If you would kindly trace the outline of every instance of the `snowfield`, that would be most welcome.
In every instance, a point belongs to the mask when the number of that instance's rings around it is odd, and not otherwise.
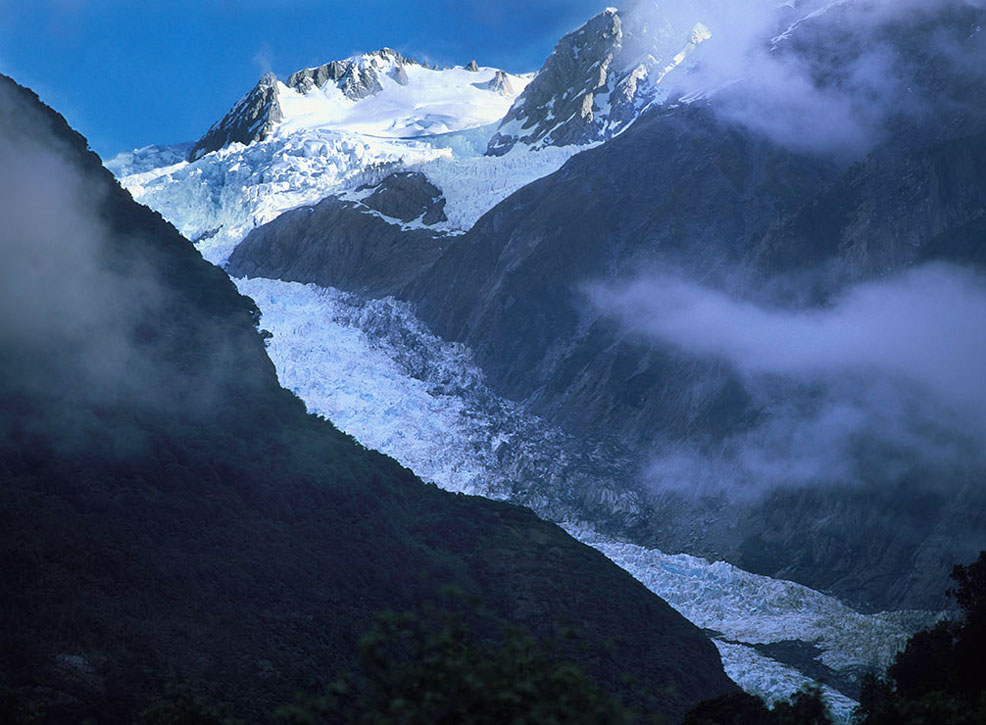
[[[755,575],[726,564],[681,554],[673,555],[604,537],[583,521],[564,520],[565,510],[553,509],[547,498],[565,496],[555,488],[548,495],[538,488],[545,471],[533,453],[525,466],[515,458],[504,465],[505,451],[518,450],[517,459],[529,455],[518,441],[531,441],[539,456],[549,459],[570,458],[563,435],[546,430],[545,424],[488,391],[466,348],[434,338],[406,305],[392,299],[368,300],[335,290],[265,279],[235,280],[241,292],[253,298],[263,312],[262,327],[273,333],[268,349],[282,385],[298,394],[311,412],[323,416],[367,446],[388,454],[423,478],[446,489],[522,503],[559,522],[577,538],[602,552],[698,626],[714,631],[727,673],[744,689],[772,700],[789,695],[811,680],[795,668],[760,653],[751,646],[796,640],[816,645],[821,652],[819,662],[837,672],[886,666],[911,633],[929,621],[927,613],[860,614],[836,599],[791,582]],[[823,694],[840,721],[847,721],[856,702],[827,685]],[[601,480],[594,483],[605,490],[609,483]]]
[[[145,168],[160,159],[172,162],[176,156],[157,146],[120,154],[106,164],[136,200],[156,210],[175,225],[183,235],[192,240],[206,259],[221,266],[249,231],[298,206],[314,204],[331,194],[344,195],[363,185],[377,183],[390,173],[405,170],[419,171],[444,192],[448,221],[431,228],[452,233],[466,232],[481,215],[521,187],[556,170],[583,147],[550,148],[535,152],[519,147],[503,157],[482,156],[491,129],[487,126],[478,130],[410,139],[377,138],[344,130],[316,128],[300,130],[249,145],[233,144],[190,163],[185,160],[150,169]]]
[[[550,148],[533,154],[526,147],[500,158],[483,156],[499,121],[534,75],[511,75],[493,68],[450,68],[438,70],[411,63],[401,65],[403,83],[392,78],[393,62],[369,53],[349,60],[378,65],[380,91],[360,100],[351,100],[333,83],[301,93],[277,81],[277,98],[283,117],[269,139],[245,145],[237,142],[188,162],[193,143],[165,147],[151,146],[119,154],[105,163],[136,200],[161,213],[213,263],[223,265],[236,245],[255,227],[267,223],[289,209],[317,203],[330,194],[349,195],[363,185],[377,183],[393,171],[418,170],[444,192],[448,221],[431,228],[453,234],[468,231],[481,215],[521,187],[556,170],[583,147]],[[498,78],[504,83],[501,91],[489,87]]]
[[[379,66],[378,82],[382,85],[380,92],[358,101],[351,100],[333,83],[301,93],[279,82],[278,97],[284,118],[280,128],[285,135],[299,130],[322,129],[346,130],[375,137],[404,138],[448,133],[495,123],[506,114],[514,100],[533,78],[533,74],[513,75],[484,66],[472,71],[461,68],[434,69],[415,64],[403,64],[404,83],[398,82],[389,74],[394,64],[367,54],[362,60]],[[504,77],[506,93],[488,89],[499,72]]]

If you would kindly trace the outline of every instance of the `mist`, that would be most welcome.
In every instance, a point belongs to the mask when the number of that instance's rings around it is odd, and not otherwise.
[[[134,230],[131,237],[121,234],[118,223],[107,219],[122,208],[114,180],[92,159],[83,160],[73,140],[56,131],[52,118],[5,80],[0,83],[0,249],[0,334],[4,340],[0,358],[3,388],[8,399],[24,400],[24,413],[0,420],[0,425],[33,425],[32,433],[71,447],[89,445],[82,430],[107,430],[108,424],[96,424],[92,411],[119,411],[123,416],[181,414],[193,417],[208,413],[235,365],[223,321],[199,315],[195,331],[175,320],[184,302],[156,264],[155,246],[171,242],[152,237],[155,231]],[[191,366],[175,351],[194,349],[196,336],[209,340],[213,349],[196,355],[197,366]]]
[[[956,266],[938,264],[919,267],[887,279],[855,285],[825,307],[793,309],[752,302],[677,277],[655,274],[614,285],[593,285],[586,289],[593,305],[635,339],[705,359],[723,360],[732,366],[763,413],[757,426],[714,443],[671,443],[656,455],[648,474],[657,487],[680,490],[759,490],[778,486],[889,480],[919,468],[939,472],[984,462],[986,442],[986,279]]]
[[[0,333],[8,350],[29,358],[61,361],[58,374],[35,367],[36,385],[96,392],[115,385],[132,359],[132,331],[140,312],[155,301],[154,287],[144,285],[141,275],[124,276],[110,272],[105,260],[107,231],[96,214],[103,200],[101,189],[87,181],[73,164],[68,146],[51,133],[49,121],[5,85],[0,86],[0,216],[3,220],[0,242],[4,262],[0,267]],[[120,304],[120,290],[126,290],[126,304]]]
[[[791,150],[849,160],[863,155],[885,138],[893,118],[918,117],[943,100],[939,94],[915,84],[915,71],[928,63],[918,53],[933,57],[937,74],[983,75],[986,70],[986,39],[981,32],[969,38],[964,25],[922,27],[918,44],[901,52],[901,38],[941,11],[983,10],[982,0],[806,0],[784,3],[762,0],[699,0],[690,3],[641,0],[631,6],[632,12],[652,24],[670,21],[684,39],[695,21],[704,23],[713,37],[701,45],[688,72],[675,77],[677,97],[708,98],[712,109],[728,121],[742,125]]]

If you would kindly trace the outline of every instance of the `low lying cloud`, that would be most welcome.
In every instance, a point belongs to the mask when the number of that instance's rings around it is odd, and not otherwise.
[[[722,292],[678,279],[662,277],[643,278],[615,288],[594,288],[593,301],[636,332],[680,347],[692,354],[725,358],[745,372],[809,378],[835,374],[859,372],[891,376],[923,386],[948,403],[986,418],[986,281],[979,275],[948,265],[932,265],[912,270],[896,277],[853,287],[832,305],[823,309],[791,310],[767,307],[730,297]]]
[[[916,85],[916,69],[927,62],[915,56],[915,48],[904,48],[904,34],[919,32],[918,49],[933,56],[939,73],[953,66],[962,74],[983,73],[986,68],[986,37],[970,37],[961,22],[954,25],[927,23],[928,18],[970,9],[983,10],[982,0],[795,0],[781,3],[774,0],[696,0],[690,3],[671,3],[640,0],[632,6],[634,12],[655,24],[669,20],[683,38],[693,22],[702,22],[713,34],[694,56],[695,66],[675,80],[683,96],[711,95],[713,109],[726,118],[770,137],[773,141],[797,151],[844,157],[858,156],[880,141],[892,116],[921,113],[941,100]]]
[[[937,469],[981,459],[986,436],[986,279],[962,268],[937,264],[917,268],[894,277],[855,286],[824,308],[788,309],[737,299],[717,290],[673,277],[654,275],[613,286],[592,286],[588,292],[595,306],[633,335],[701,357],[731,362],[764,412],[763,421],[753,429],[706,447],[681,443],[663,452],[650,471],[662,487],[696,489],[851,481],[866,478],[867,459],[879,459],[884,477],[918,465]]]
[[[121,410],[140,414],[181,412],[190,416],[209,411],[213,391],[219,391],[235,361],[223,366],[222,355],[226,353],[222,326],[216,325],[213,348],[217,355],[200,355],[196,369],[177,364],[171,351],[190,344],[195,332],[172,321],[181,300],[147,253],[158,240],[143,238],[141,229],[128,238],[103,217],[111,207],[112,180],[97,166],[85,169],[71,140],[56,133],[54,122],[35,101],[0,78],[0,325],[0,396],[27,401],[20,417],[0,418],[0,436],[5,425],[36,427],[33,432],[72,446],[87,444],[77,433],[90,410]],[[181,393],[193,389],[196,397]]]
[[[0,214],[3,222],[0,240],[3,262],[0,268],[0,328],[8,351],[17,351],[24,357],[65,358],[65,372],[86,376],[84,380],[60,381],[82,389],[118,379],[131,357],[130,333],[137,313],[153,295],[139,286],[139,278],[110,274],[103,259],[106,231],[94,212],[103,201],[99,190],[92,187],[72,165],[69,150],[48,131],[49,121],[5,84],[0,87]],[[114,295],[121,289],[131,289],[130,304],[122,306]]]

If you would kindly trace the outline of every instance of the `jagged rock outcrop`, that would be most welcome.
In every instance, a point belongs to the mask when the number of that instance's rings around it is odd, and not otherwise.
[[[256,86],[244,97],[194,145],[188,159],[193,161],[208,153],[224,147],[232,143],[240,143],[247,144],[268,138],[277,124],[284,118],[278,99],[277,78],[272,72],[265,73]]]
[[[509,96],[514,95],[514,90],[507,75],[501,70],[497,70],[495,75],[488,83],[484,84],[485,89],[500,95]]]
[[[399,222],[420,222],[433,225],[443,218],[441,192],[418,173],[400,173],[389,176],[377,185],[359,202],[341,200],[330,196],[314,206],[295,209],[254,230],[239,244],[230,257],[226,268],[233,277],[262,277],[315,284],[378,297],[394,294],[409,284],[433,263],[448,246],[449,240],[444,234],[426,229],[403,229]],[[384,215],[389,221],[372,212]]]
[[[612,137],[633,121],[644,107],[659,95],[661,81],[710,35],[701,23],[685,27],[665,19],[661,22],[609,7],[560,41],[533,81],[518,98],[489,143],[488,153],[500,156],[520,142],[532,146],[584,144]]]
[[[314,88],[322,88],[329,82],[335,83],[343,94],[348,98],[355,101],[362,100],[381,91],[380,75],[388,74],[403,85],[407,83],[406,65],[420,65],[415,59],[407,58],[388,47],[381,50],[340,61],[333,61],[318,67],[305,69],[292,74],[287,79],[285,85],[303,94]]]
[[[447,220],[444,211],[446,202],[440,189],[429,182],[425,175],[419,172],[398,172],[389,175],[373,187],[371,193],[360,200],[363,205],[379,212],[385,216],[407,223],[418,220],[426,226],[431,226]]]

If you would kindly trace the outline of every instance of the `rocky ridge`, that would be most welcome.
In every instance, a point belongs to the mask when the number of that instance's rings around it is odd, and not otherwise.
[[[188,160],[192,162],[206,154],[234,143],[248,144],[268,138],[276,126],[284,117],[278,98],[277,79],[273,73],[269,72],[263,75],[257,85],[245,96],[219,121],[211,127],[203,137],[196,142],[189,153]]]
[[[703,24],[697,23],[689,27],[677,27],[666,19],[663,23],[649,22],[635,14],[609,8],[560,41],[533,81],[515,102],[488,145],[488,154],[499,155],[506,153],[519,142],[535,148],[551,145],[585,144],[610,138],[627,127],[647,105],[661,96],[663,79],[687,59],[711,35]]]

